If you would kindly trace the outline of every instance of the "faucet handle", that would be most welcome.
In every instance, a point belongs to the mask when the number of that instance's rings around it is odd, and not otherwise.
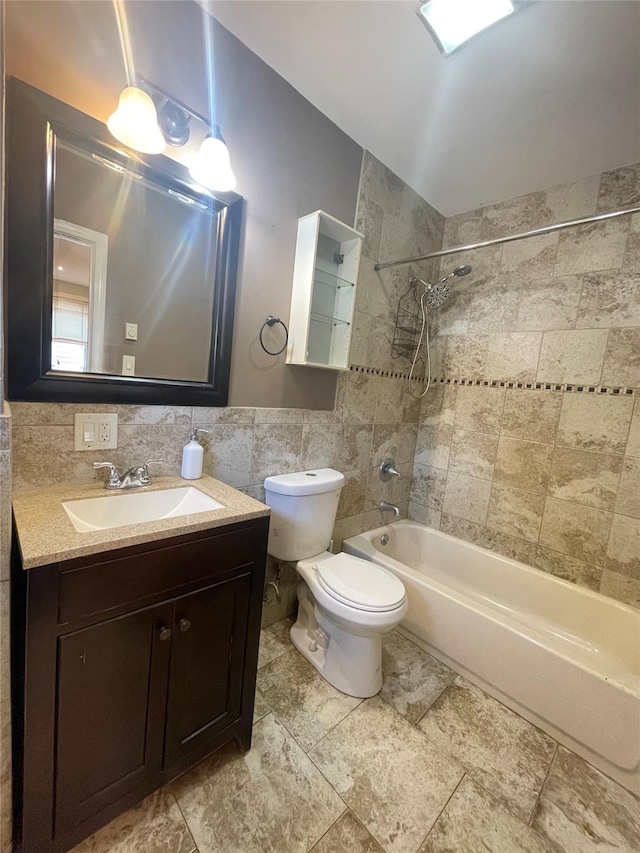
[[[141,466],[140,465],[141,473],[140,479],[143,484],[147,485],[151,483],[151,478],[149,473],[148,466],[152,464],[160,464],[164,462],[164,459],[157,459],[155,460],[149,460]]]
[[[395,467],[395,463],[393,458],[387,458],[380,464],[379,473],[380,479],[384,482],[388,481],[393,477],[401,478],[400,472]]]
[[[111,462],[93,462],[93,469],[109,468],[109,476],[105,483],[105,488],[112,488],[117,486],[121,481],[120,475],[116,467]]]

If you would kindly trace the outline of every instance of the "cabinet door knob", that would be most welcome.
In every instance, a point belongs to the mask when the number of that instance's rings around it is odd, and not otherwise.
[[[180,631],[184,633],[190,630],[191,624],[190,620],[185,618],[181,618],[178,624]]]
[[[165,625],[160,625],[159,637],[160,641],[166,641],[170,639],[172,633],[170,628]]]

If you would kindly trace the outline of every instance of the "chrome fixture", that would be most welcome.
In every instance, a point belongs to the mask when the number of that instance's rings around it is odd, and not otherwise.
[[[508,243],[522,239],[526,239],[551,233],[568,228],[604,221],[622,216],[640,213],[640,204],[630,208],[626,208],[602,214],[598,214],[574,220],[567,221],[501,238],[496,238],[480,242],[458,246],[433,252],[423,255],[382,263],[375,264],[373,270],[377,271],[403,265],[407,265],[477,249]]]
[[[149,460],[142,465],[129,468],[121,475],[113,464],[109,462],[93,462],[93,469],[109,468],[109,475],[105,481],[105,488],[109,490],[116,490],[142,487],[150,485],[152,481],[148,468],[149,464],[161,464],[165,460]]]
[[[378,505],[378,509],[382,512],[393,512],[398,519],[400,516],[400,510],[398,506],[390,503],[383,499]]]
[[[219,127],[148,79],[137,75],[138,86],[126,87],[120,95],[118,106],[107,122],[107,127],[115,137],[129,147],[144,153],[161,154],[167,146],[182,147],[189,142],[191,135],[191,126],[194,121],[205,127],[208,132],[201,144],[198,152],[192,159],[188,169],[192,178],[200,185],[210,190],[230,191],[235,188],[236,181],[230,163],[229,152]]]
[[[390,540],[389,534],[386,533],[381,536],[380,543],[383,547],[389,544]]]
[[[410,286],[415,289],[419,284],[424,288],[419,301],[421,316],[421,326],[420,333],[413,357],[408,379],[408,393],[415,399],[420,399],[425,396],[430,387],[431,377],[431,362],[428,317],[428,307],[435,308],[441,307],[450,295],[450,287],[449,280],[454,277],[463,277],[471,273],[473,267],[466,265],[456,268],[450,273],[435,284],[428,283],[416,277],[410,278]],[[421,394],[414,394],[411,385],[423,338],[425,338],[427,367],[427,380]]]
[[[277,583],[274,579],[266,584],[265,592],[263,598],[263,603],[267,603],[269,598],[268,593],[268,588],[272,587],[275,593],[277,603],[281,603],[281,594]]]
[[[394,459],[390,457],[384,460],[379,467],[379,474],[380,478],[384,483],[390,480],[394,477],[400,478],[400,473],[396,470]]]

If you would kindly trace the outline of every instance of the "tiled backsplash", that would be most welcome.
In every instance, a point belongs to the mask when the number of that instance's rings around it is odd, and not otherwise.
[[[472,274],[455,281],[450,300],[435,314],[437,374],[451,382],[484,380],[569,385],[572,390],[534,390],[476,385],[435,385],[422,405],[409,515],[448,532],[640,607],[640,398],[636,395],[590,392],[588,386],[640,390],[640,216],[635,215],[484,249],[465,252],[441,260],[442,275],[459,264],[472,264]],[[448,246],[484,240],[635,204],[640,201],[640,164],[447,219],[444,242]]]

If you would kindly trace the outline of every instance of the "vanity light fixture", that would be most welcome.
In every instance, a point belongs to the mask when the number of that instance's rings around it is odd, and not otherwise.
[[[468,40],[483,30],[514,13],[517,0],[469,0],[429,0],[421,4],[417,14],[426,25],[440,51],[447,57]]]
[[[165,149],[166,145],[165,140],[158,125],[158,118],[155,105],[148,93],[137,87],[127,87],[121,93],[117,109],[110,117],[107,122],[107,127],[114,137],[127,146],[143,153],[152,154],[161,154]]]
[[[210,190],[227,191],[233,190],[236,185],[236,180],[230,164],[230,157],[226,144],[218,126],[216,124],[212,129],[212,133],[203,140],[198,153],[191,163],[189,170],[191,176],[197,183]]]
[[[230,164],[229,152],[218,125],[212,124],[205,118],[149,80],[138,75],[139,88],[129,87],[122,92],[118,108],[106,124],[114,136],[129,147],[144,153],[162,153],[167,145],[174,147],[183,147],[189,142],[191,135],[191,125],[194,120],[205,127],[208,134],[201,144],[197,153],[190,158],[189,171],[193,180],[206,189],[221,191],[232,191],[237,183]]]

